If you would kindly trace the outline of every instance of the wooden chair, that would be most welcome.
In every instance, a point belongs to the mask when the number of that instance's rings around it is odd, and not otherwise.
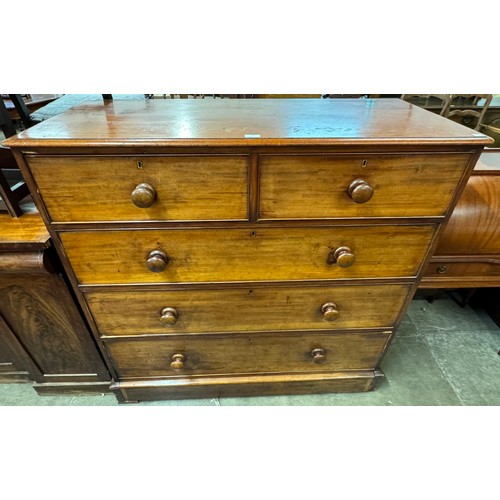
[[[403,94],[400,98],[408,102],[416,105],[420,107],[428,108],[434,106],[438,106],[440,109],[439,115],[444,116],[447,114],[450,104],[451,100],[451,96],[448,94]]]
[[[29,190],[19,170],[16,162],[11,150],[0,145],[0,196],[2,203],[0,203],[0,211],[7,211],[11,216],[16,218],[22,215],[23,211],[20,205],[21,201],[29,195]],[[16,134],[16,129],[8,113],[8,111],[2,99],[0,99],[0,127],[6,138]]]
[[[13,104],[15,108],[21,122],[24,128],[29,128],[37,123],[31,118],[31,113],[26,104],[23,98],[23,94],[8,94],[9,98]]]
[[[493,94],[452,94],[450,97],[450,104],[446,113],[444,116],[450,119],[475,130],[479,130],[484,126],[483,121],[485,115],[493,98]]]

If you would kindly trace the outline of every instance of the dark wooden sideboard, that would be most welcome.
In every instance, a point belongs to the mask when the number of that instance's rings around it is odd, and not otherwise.
[[[28,213],[15,220],[6,214],[0,214],[0,382],[31,381],[38,393],[99,392],[109,392],[110,376],[74,299],[71,289],[65,279],[63,270],[56,253],[51,245],[48,232],[40,216],[36,213]]]
[[[112,388],[121,400],[315,392],[363,391],[372,389],[383,358],[433,252],[443,223],[448,219],[485,144],[492,142],[485,136],[397,99],[261,99],[257,100],[164,100],[88,103],[31,128],[8,141],[25,176],[114,380]]]

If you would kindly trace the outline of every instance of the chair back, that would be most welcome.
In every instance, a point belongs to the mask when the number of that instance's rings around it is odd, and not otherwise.
[[[444,117],[448,111],[451,99],[451,96],[448,94],[402,94],[401,99],[421,107],[429,108],[435,106],[439,106],[439,114]]]
[[[489,107],[493,97],[493,94],[452,94],[450,98],[450,104],[447,112],[444,116],[463,125],[476,130],[480,130],[484,125],[484,117]]]

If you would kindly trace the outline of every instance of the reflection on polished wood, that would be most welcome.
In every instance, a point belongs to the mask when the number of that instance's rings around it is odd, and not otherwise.
[[[500,286],[500,150],[488,150],[483,152],[444,230],[421,284],[421,288],[476,288]]]
[[[436,137],[442,145],[462,144],[465,139],[471,144],[484,145],[485,137],[472,135],[464,127],[396,99],[241,99],[203,100],[147,100],[113,101],[109,104],[95,103],[79,106],[23,132],[15,138],[5,142],[6,146],[27,147],[79,147],[92,148],[134,145],[140,144],[144,147],[180,146],[280,146],[285,139],[288,145],[356,146],[381,145],[436,145]]]

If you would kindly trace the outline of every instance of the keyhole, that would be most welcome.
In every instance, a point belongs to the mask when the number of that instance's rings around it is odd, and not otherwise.
[[[137,168],[140,170],[144,169],[143,168],[142,161],[138,160],[137,163]]]
[[[367,160],[363,160],[362,163],[362,167],[366,167],[367,165]]]

